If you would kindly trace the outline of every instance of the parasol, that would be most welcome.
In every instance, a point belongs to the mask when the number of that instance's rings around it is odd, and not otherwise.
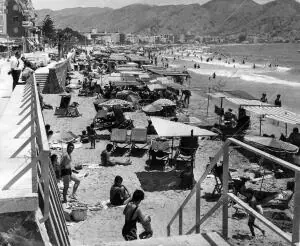
[[[250,144],[258,148],[268,149],[268,150],[276,152],[280,152],[297,153],[299,150],[300,149],[296,146],[290,143],[285,142],[280,140],[268,137],[252,136],[247,135],[244,137],[244,141],[249,142],[249,144]]]
[[[132,103],[124,100],[118,99],[112,99],[107,101],[106,101],[99,104],[97,105],[102,106],[113,106],[117,105],[124,106],[128,106],[132,105]]]
[[[191,132],[193,131],[193,136],[215,136],[216,134],[212,132],[205,129],[202,129],[198,127],[184,124],[179,122],[175,122],[163,119],[156,117],[151,117],[151,120],[154,127],[160,137],[180,137],[191,136]]]
[[[166,106],[177,106],[175,105],[177,104],[172,101],[168,99],[158,99],[157,101],[153,102],[153,105],[159,105],[163,107]]]
[[[142,112],[143,111],[147,113],[149,113],[160,112],[163,108],[161,107],[163,106],[150,104],[145,106],[142,108]]]

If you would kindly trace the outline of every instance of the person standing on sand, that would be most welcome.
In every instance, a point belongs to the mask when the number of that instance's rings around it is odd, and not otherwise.
[[[74,144],[72,143],[68,143],[67,148],[67,153],[63,155],[63,156],[60,163],[61,175],[60,175],[63,181],[64,186],[63,189],[63,203],[66,203],[67,201],[67,195],[70,181],[74,181],[75,183],[73,187],[73,191],[71,197],[71,198],[76,199],[77,199],[77,197],[76,192],[79,186],[80,182],[80,181],[72,172],[72,158],[71,153],[73,152],[74,148]]]
[[[138,222],[142,224],[144,228],[145,231],[139,235],[141,239],[143,239],[150,238],[153,234],[153,232],[151,226],[151,220],[150,216],[146,216],[144,215],[139,207],[140,203],[144,200],[144,192],[141,190],[136,190],[133,194],[132,198],[125,208],[123,212],[125,216],[125,223],[122,230],[122,234],[125,240],[128,241],[137,240],[137,225],[136,225]]]
[[[91,144],[91,149],[95,149],[96,136],[96,132],[94,128],[94,124],[92,123],[90,126],[88,134],[89,135],[89,139]]]
[[[282,96],[279,94],[278,94],[276,99],[275,100],[274,105],[275,103],[275,106],[281,107],[282,106],[280,97]]]
[[[267,96],[266,98],[266,93],[263,93],[261,98],[260,101],[264,103],[268,103]]]
[[[247,192],[247,201],[250,207],[256,211],[257,212],[261,214],[263,214],[263,210],[261,205],[259,205],[255,196],[254,197],[254,192],[252,189],[248,189]],[[264,237],[265,235],[265,231],[257,225],[255,223],[255,219],[256,219],[254,215],[250,214],[249,213],[249,217],[248,224],[249,228],[252,235],[252,237],[253,237],[257,236],[255,234],[254,228],[256,228],[261,231]]]

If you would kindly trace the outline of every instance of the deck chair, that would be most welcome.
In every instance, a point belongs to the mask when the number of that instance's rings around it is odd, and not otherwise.
[[[197,150],[199,146],[198,141],[198,137],[194,137],[191,136],[187,137],[183,137],[181,138],[179,146],[175,154],[174,158],[176,161],[179,160],[183,161],[190,162],[193,160],[195,160],[195,155]]]
[[[151,146],[149,152],[148,162],[150,163],[150,167],[153,162],[154,161],[163,162],[163,167],[165,170],[165,168],[169,163],[171,153],[169,143],[168,141],[159,143],[155,141],[152,141]],[[154,158],[156,159],[153,159]]]
[[[119,129],[115,128],[113,129],[112,130],[111,137],[111,141],[113,145],[113,150],[114,150],[118,147],[124,149],[130,145],[131,144],[127,142],[127,130],[125,129]],[[117,144],[125,144],[125,146],[120,146]]]
[[[69,95],[62,95],[61,97],[60,106],[55,108],[55,114],[53,115],[66,116],[68,112],[68,108],[70,104],[71,98],[71,96]]]
[[[139,128],[133,128],[131,134],[131,142],[132,144],[131,149],[144,149],[147,145],[148,147],[147,138],[147,129]],[[144,145],[141,147],[137,146],[137,144],[142,145]]]

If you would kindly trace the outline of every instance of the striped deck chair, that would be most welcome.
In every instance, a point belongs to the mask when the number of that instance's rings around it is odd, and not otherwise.
[[[131,149],[144,149],[147,145],[148,147],[147,136],[147,129],[141,128],[133,128],[131,134],[131,141],[132,145]],[[142,147],[138,146],[136,144],[143,145]]]
[[[117,147],[124,149],[130,145],[131,144],[127,142],[127,130],[125,129],[119,129],[115,128],[113,129],[112,130],[111,137],[111,141],[113,145],[113,146],[114,151]],[[119,146],[119,144],[121,144],[124,146]]]

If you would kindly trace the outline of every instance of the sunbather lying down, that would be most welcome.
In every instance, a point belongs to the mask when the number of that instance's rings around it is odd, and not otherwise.
[[[101,165],[106,166],[124,165],[125,166],[130,165],[133,163],[129,160],[131,159],[127,159],[125,162],[112,160],[110,158],[110,154],[113,148],[113,145],[111,144],[107,144],[106,148],[101,154]]]

